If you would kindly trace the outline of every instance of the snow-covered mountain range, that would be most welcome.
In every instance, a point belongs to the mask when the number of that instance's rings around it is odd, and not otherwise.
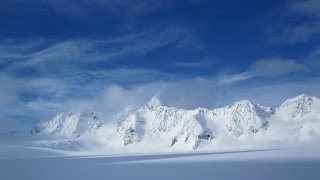
[[[118,147],[116,148],[135,146],[146,147],[150,146],[175,147],[191,149],[196,149],[202,146],[218,145],[237,143],[245,143],[249,141],[263,141],[270,140],[293,142],[301,142],[310,141],[320,137],[320,99],[302,94],[286,101],[277,108],[265,107],[246,100],[236,102],[232,105],[211,110],[203,108],[199,108],[191,110],[177,108],[163,105],[160,101],[158,96],[154,97],[142,107],[130,111],[126,111],[112,118],[107,116],[100,112],[66,113],[57,115],[51,120],[39,123],[31,131],[32,135],[43,137],[53,137],[58,138],[60,143],[63,139],[83,140],[97,141],[107,146]]]

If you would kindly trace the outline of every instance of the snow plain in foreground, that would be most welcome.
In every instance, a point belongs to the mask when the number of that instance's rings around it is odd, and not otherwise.
[[[93,154],[89,152],[76,153],[76,151],[65,151],[29,146],[25,140],[21,141],[10,140],[3,138],[0,142],[0,179],[7,180],[20,180],[24,179],[41,180],[57,180],[72,179],[76,180],[95,179],[186,179],[217,179],[221,180],[226,179],[253,179],[268,180],[299,179],[318,180],[320,176],[320,148],[310,144],[299,147],[263,148],[253,148],[226,150],[204,151],[200,150],[180,152],[150,153],[125,153]]]

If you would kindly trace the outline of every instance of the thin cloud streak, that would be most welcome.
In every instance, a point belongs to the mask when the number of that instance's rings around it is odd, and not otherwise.
[[[269,41],[273,43],[290,44],[304,43],[312,41],[317,41],[320,35],[320,4],[318,0],[287,0],[285,4],[285,8],[279,18],[281,20],[273,25],[269,26],[266,31],[270,37]],[[297,17],[305,19],[299,22],[294,23],[290,23],[292,19]]]
[[[33,66],[39,66],[42,64],[53,62],[58,63],[74,63],[78,64],[80,62],[89,63],[110,61],[129,56],[142,56],[154,50],[171,44],[173,48],[189,48],[195,46],[199,47],[203,46],[203,42],[198,39],[189,38],[189,36],[194,36],[188,28],[180,27],[175,27],[162,30],[163,31],[149,31],[149,32],[123,36],[105,40],[85,39],[78,39],[62,40],[64,41],[44,39],[32,42],[24,41],[16,41],[12,40],[11,44],[8,45],[4,43],[0,44],[1,49],[0,54],[0,58],[3,64],[8,63],[11,69],[28,67]],[[45,43],[45,49],[43,47]]]
[[[172,65],[173,65],[177,67],[186,68],[202,68],[209,67],[215,64],[216,63],[221,60],[221,59],[213,57],[205,57],[205,58],[197,60],[198,61],[180,61],[172,63]]]
[[[235,83],[241,81],[247,80],[257,76],[254,73],[250,72],[243,72],[243,73],[228,75],[223,76],[218,82],[219,84],[224,85]]]
[[[19,0],[12,0],[10,1],[5,1],[0,3],[2,11],[7,14],[12,14],[17,13],[17,7],[25,7],[21,11],[21,13],[27,13],[33,15],[44,14],[49,12],[50,13],[62,14],[74,18],[83,18],[87,16],[93,16],[95,11],[104,11],[110,14],[120,16],[124,16],[128,18],[133,18],[153,12],[164,6],[161,0],[151,0],[147,1],[141,0],[137,0],[133,1],[129,0],[124,0],[120,1],[114,0],[70,0],[66,1],[62,0],[30,0],[26,3],[25,1]]]

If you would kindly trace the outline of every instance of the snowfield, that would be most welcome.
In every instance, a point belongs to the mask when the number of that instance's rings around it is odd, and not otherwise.
[[[227,150],[221,151],[197,151],[162,153],[130,153],[90,155],[86,155],[49,149],[23,146],[4,146],[2,142],[0,149],[0,179],[13,180],[27,179],[38,180],[54,180],[58,179],[65,180],[73,179],[77,180],[94,179],[186,179],[217,179],[221,180],[228,179],[244,179],[279,180],[288,179],[293,180],[298,179],[319,180],[320,157],[319,148],[310,147],[304,148],[258,149]]]
[[[211,110],[203,108],[198,108],[193,110],[181,109],[163,105],[157,96],[153,98],[142,107],[124,111],[111,117],[99,112],[70,112],[59,114],[50,120],[39,123],[31,130],[30,134],[0,135],[0,180],[23,179],[112,179],[264,179],[299,179],[318,180],[320,176],[320,99],[305,94],[289,99],[276,108],[262,106],[246,100],[240,101],[228,106]]]

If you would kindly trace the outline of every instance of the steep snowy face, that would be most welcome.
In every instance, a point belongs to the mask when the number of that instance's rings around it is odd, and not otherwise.
[[[126,146],[132,143],[139,142],[144,134],[144,128],[145,122],[142,118],[138,117],[138,114],[133,113],[127,116],[122,119],[120,119],[118,123],[117,130],[119,137],[123,142],[123,145]]]
[[[151,137],[146,138],[163,138],[167,139],[167,145],[173,146],[177,144],[188,145],[195,149],[199,144],[202,139],[209,140],[213,137],[213,133],[211,131],[206,125],[206,121],[201,113],[197,110],[189,110],[179,109],[172,107],[163,106],[160,101],[159,97],[155,96],[144,106],[125,117],[120,122],[118,128],[118,132],[125,145],[132,143],[141,141],[141,140],[146,134]]]
[[[276,110],[276,116],[281,119],[287,121],[293,120],[295,121],[304,120],[310,118],[311,115],[313,118],[320,115],[320,100],[316,97],[308,96],[304,94],[303,94],[291,99],[289,99],[282,104]]]
[[[50,134],[59,136],[70,137],[77,137],[96,132],[94,131],[102,126],[105,119],[104,115],[101,113],[95,112],[91,112],[89,113],[64,113],[57,115],[52,119],[48,121],[42,122],[38,124],[31,130],[31,134]]]
[[[225,125],[226,131],[237,137],[238,137],[246,133],[256,133],[263,129],[263,130],[267,130],[268,126],[268,122],[266,119],[273,114],[272,108],[265,107],[251,103],[250,101],[244,100],[245,101],[240,101],[233,104],[233,105],[213,110],[214,116],[215,121],[222,121]]]
[[[160,135],[172,130],[177,124],[179,120],[181,120],[187,111],[187,110],[178,109],[173,107],[171,107],[163,106],[157,96],[155,96],[144,106],[138,110],[138,112],[143,118],[147,119],[148,124],[150,129],[153,133],[158,134]]]
[[[207,120],[204,115],[204,114],[200,112],[195,110],[195,112],[190,112],[190,116],[187,116],[182,119],[177,124],[175,128],[178,130],[174,132],[174,136],[172,139],[171,144],[172,146],[176,144],[184,145],[185,144],[193,148],[193,149],[197,149],[201,142],[210,140],[215,137],[215,136],[212,131],[207,125]]]

